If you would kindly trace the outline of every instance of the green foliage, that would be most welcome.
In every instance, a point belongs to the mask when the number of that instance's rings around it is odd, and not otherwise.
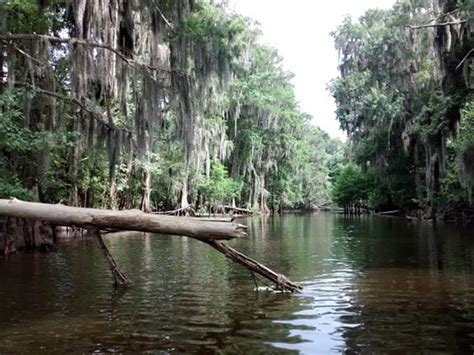
[[[137,208],[149,193],[152,209],[174,209],[187,201],[195,205],[198,201],[212,204],[229,203],[233,198],[238,205],[266,210],[267,204],[273,208],[300,207],[327,202],[330,198],[331,175],[337,176],[345,159],[340,142],[336,142],[310,123],[311,118],[300,110],[291,82],[292,74],[286,71],[276,50],[259,43],[260,29],[248,19],[232,12],[224,5],[206,1],[143,1],[143,6],[126,7],[120,11],[116,29],[109,19],[106,2],[86,2],[84,28],[73,21],[76,4],[60,0],[39,1],[29,0],[9,0],[4,6],[7,16],[1,22],[10,33],[45,34],[63,37],[81,32],[92,42],[119,38],[125,56],[133,52],[133,59],[146,65],[117,65],[109,71],[109,59],[122,60],[105,49],[32,39],[5,42],[6,50],[3,59],[10,78],[20,81],[27,90],[4,90],[0,96],[0,153],[2,193],[49,202],[63,202],[99,207]],[[391,98],[374,91],[372,100],[376,106],[387,106]],[[169,50],[169,62],[159,60],[154,53]],[[128,23],[139,17],[141,23]],[[165,66],[164,70],[153,70],[157,66]],[[109,22],[111,28],[99,28]]]
[[[282,61],[275,49],[253,43],[251,61],[237,70],[237,77],[230,87],[231,112],[238,111],[238,117],[230,116],[229,135],[234,139],[234,149],[230,160],[231,171],[247,172],[243,177],[243,188],[240,195],[243,202],[248,203],[248,207],[257,207],[258,201],[266,197],[271,208],[297,208],[327,202],[330,198],[329,194],[328,165],[329,158],[334,152],[326,147],[332,143],[328,136],[319,129],[311,126],[309,116],[301,112],[295,97],[291,82],[292,74],[285,71],[282,66]],[[259,186],[264,180],[265,186]]]
[[[461,113],[461,121],[460,121],[458,137],[455,144],[456,151],[460,154],[462,154],[474,148],[474,99],[465,105]]]
[[[4,159],[0,159],[0,198],[7,199],[11,198],[15,198],[28,201],[35,201],[36,197],[33,195],[32,191],[22,186],[20,181],[15,175],[15,174],[8,170],[8,167]]]
[[[455,148],[457,156],[458,168],[458,172],[461,178],[460,181],[467,191],[468,200],[470,205],[472,205],[472,188],[474,185],[474,100],[470,100],[466,105],[462,112],[458,138],[455,144]]]
[[[9,89],[4,91],[0,96],[0,149],[7,153],[28,154],[37,150],[49,148],[50,142],[50,136],[46,133],[34,132],[24,124],[24,118],[19,106],[22,95],[27,95],[27,93],[21,91]]]
[[[439,2],[441,14],[433,14],[431,2],[415,1],[399,1],[390,10],[368,10],[357,22],[347,17],[333,34],[336,46],[340,54],[340,77],[332,81],[329,88],[337,102],[336,114],[342,128],[348,133],[352,150],[349,158],[360,167],[363,173],[372,175],[373,189],[366,197],[374,208],[404,208],[437,207],[463,199],[459,193],[459,177],[465,186],[472,186],[468,164],[472,133],[468,121],[470,106],[465,104],[471,95],[469,89],[469,68],[462,74],[454,68],[473,45],[471,25],[467,24],[455,40],[451,41],[453,27],[447,27],[441,32],[436,26],[411,29],[406,27],[435,22],[443,23],[454,18],[460,21],[466,20],[467,12],[463,1]],[[341,192],[346,190],[336,178],[335,198],[340,201],[348,201],[349,197]],[[353,171],[345,177],[347,181],[356,176]],[[461,128],[458,136],[455,128],[459,123]],[[459,120],[462,107],[464,119]],[[458,155],[457,164],[453,156]]]
[[[25,166],[33,163],[31,160],[35,151],[49,147],[50,143],[49,139],[49,135],[34,132],[24,125],[24,118],[19,108],[20,98],[25,92],[9,89],[3,91],[0,95],[0,196],[6,198],[13,197],[28,200],[36,199],[31,190],[23,186],[22,182],[18,175],[18,172],[10,169],[10,162],[13,157],[26,161]]]
[[[46,173],[46,178],[42,187],[42,198],[44,202],[65,200],[69,197],[70,185],[67,175],[63,172],[68,169],[68,152],[73,146],[74,142],[78,140],[80,136],[78,132],[58,131],[54,133],[46,131],[36,131],[29,128],[25,123],[25,118],[20,106],[26,95],[31,95],[27,91],[12,89],[6,89],[0,96],[0,184],[3,197],[15,197],[20,199],[31,200],[37,199],[38,190],[34,195],[31,189],[38,189],[37,177],[32,174],[38,166],[37,156],[38,152],[46,152],[51,157],[50,161],[51,167]],[[22,162],[21,169],[9,169],[12,160]]]
[[[72,185],[68,171],[70,162],[68,157],[69,152],[73,149],[74,145],[81,137],[80,132],[69,132],[64,130],[55,132],[53,143],[54,143],[50,151],[51,157],[51,165],[47,172],[43,187],[43,201],[48,202],[67,201],[69,197]]]
[[[336,178],[334,182],[332,196],[335,203],[341,206],[344,206],[367,200],[369,194],[370,186],[367,178],[359,169],[351,165],[347,165]]]
[[[5,199],[16,198],[21,200],[30,201],[36,201],[35,197],[31,191],[21,186],[19,182],[6,181],[0,178],[0,198]]]
[[[234,197],[238,195],[239,185],[229,177],[226,167],[216,160],[211,163],[210,176],[204,178],[202,182],[198,185],[198,189],[209,203],[214,204],[229,202]]]
[[[4,7],[9,32],[16,33],[35,33],[45,34],[49,31],[53,32],[58,31],[63,27],[63,20],[61,17],[61,12],[56,10],[65,7],[66,1],[64,0],[48,0],[49,6],[44,6],[45,2],[34,0],[6,0]]]

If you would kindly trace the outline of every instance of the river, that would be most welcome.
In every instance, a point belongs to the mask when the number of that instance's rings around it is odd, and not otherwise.
[[[108,236],[105,240],[120,266],[133,282],[133,287],[125,291],[115,290],[107,267],[92,239],[61,243],[57,252],[46,254],[19,254],[0,259],[0,353],[21,352],[98,352],[149,351],[155,353],[300,353],[309,354],[387,352],[474,352],[474,235],[473,228],[412,223],[389,217],[347,217],[322,213],[313,215],[290,215],[245,220],[249,227],[249,239],[230,241],[231,245],[304,286],[304,291],[298,295],[254,291],[254,283],[247,270],[231,262],[205,244],[186,238],[136,234]]]

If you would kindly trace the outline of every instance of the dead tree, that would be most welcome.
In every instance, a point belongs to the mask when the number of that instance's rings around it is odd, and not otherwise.
[[[275,283],[278,288],[298,293],[302,288],[295,284],[282,275],[275,272],[247,256],[226,245],[222,241],[246,236],[246,226],[237,223],[220,220],[211,220],[195,218],[160,215],[145,213],[139,210],[119,211],[72,207],[59,204],[55,205],[20,201],[16,199],[6,200],[0,198],[0,216],[46,222],[54,226],[72,226],[86,229],[95,240],[102,254],[106,258],[116,283],[120,285],[128,285],[130,282],[124,274],[119,270],[117,265],[102,239],[100,230],[110,230],[137,231],[169,235],[185,236],[199,240],[208,244],[229,258],[250,270]]]

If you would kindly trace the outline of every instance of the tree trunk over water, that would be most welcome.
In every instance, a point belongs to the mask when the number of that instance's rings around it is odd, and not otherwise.
[[[62,205],[54,205],[21,201],[14,199],[10,200],[0,199],[0,216],[30,220],[34,220],[38,223],[43,224],[47,222],[53,225],[82,227],[88,230],[96,241],[102,253],[108,262],[116,283],[126,285],[130,282],[120,271],[102,239],[99,229],[105,229],[139,231],[192,237],[208,244],[232,260],[244,266],[251,271],[257,273],[276,284],[278,288],[284,289],[293,292],[299,292],[302,288],[293,283],[284,276],[273,271],[247,256],[218,241],[246,236],[246,226],[232,222],[205,220],[200,220],[196,218],[180,217],[147,214],[137,210],[123,211],[118,211],[71,207]],[[3,236],[8,238],[9,232],[3,231]]]
[[[10,200],[0,199],[0,216],[29,219],[48,222],[54,225],[83,227],[84,228],[95,227],[101,229],[108,229],[149,232],[162,234],[186,236],[204,240],[218,240],[242,237],[246,235],[246,226],[234,223],[202,221],[185,217],[179,217],[149,214],[137,210],[119,211],[71,207],[58,204],[56,205],[21,201],[14,199]]]

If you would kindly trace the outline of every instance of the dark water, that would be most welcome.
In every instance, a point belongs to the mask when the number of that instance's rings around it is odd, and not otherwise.
[[[393,351],[404,352],[472,353],[474,349],[474,234],[472,229],[415,224],[388,218],[368,218],[346,219],[341,216],[321,214],[312,216],[289,216],[249,220],[250,239],[230,242],[237,248],[305,286],[304,292],[297,296],[253,291],[254,284],[246,270],[232,263],[206,245],[186,238],[136,235],[107,237],[106,241],[119,264],[134,282],[134,287],[122,293],[113,289],[108,270],[93,241],[87,240],[61,245],[58,252],[46,255],[17,255],[0,261],[0,353],[21,352],[61,352],[148,351],[154,353],[289,353],[326,354],[332,352],[364,353]]]

